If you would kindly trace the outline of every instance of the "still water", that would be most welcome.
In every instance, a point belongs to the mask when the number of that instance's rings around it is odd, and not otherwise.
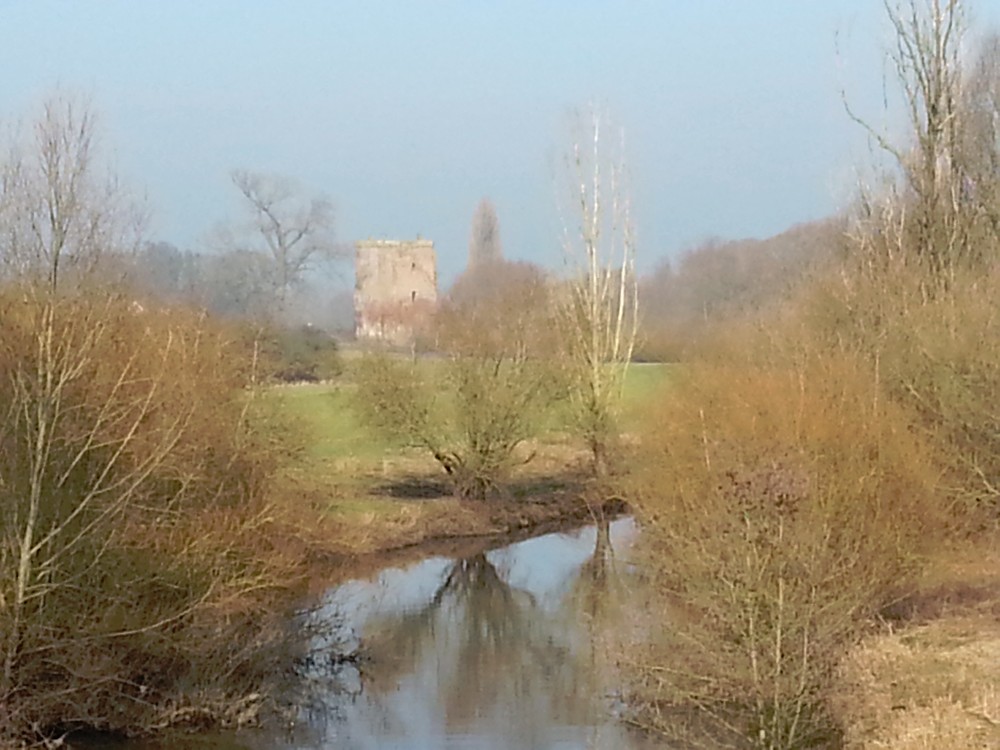
[[[286,731],[169,742],[170,748],[298,750],[325,748],[416,750],[463,750],[639,748],[638,741],[616,722],[613,677],[603,651],[621,608],[614,603],[628,587],[627,551],[636,533],[631,519],[620,519],[599,530],[595,527],[543,536],[458,558],[433,557],[405,567],[387,568],[369,580],[350,581],[328,591],[303,624],[317,631],[302,676],[302,687]],[[342,653],[357,653],[355,660],[339,660]]]

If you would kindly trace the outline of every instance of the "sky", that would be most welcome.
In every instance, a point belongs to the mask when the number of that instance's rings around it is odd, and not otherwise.
[[[34,117],[43,99],[58,89],[89,97],[100,118],[103,145],[124,183],[144,198],[151,214],[149,237],[198,251],[212,227],[238,218],[240,206],[228,174],[236,168],[280,174],[298,180],[305,192],[325,195],[335,204],[339,240],[427,237],[436,244],[442,285],[449,284],[465,264],[471,218],[478,202],[488,196],[497,208],[505,256],[555,266],[561,259],[559,197],[567,188],[563,157],[572,146],[574,115],[596,104],[623,131],[640,266],[644,271],[708,238],[769,237],[795,224],[829,215],[848,206],[860,170],[874,159],[864,133],[844,112],[841,92],[878,127],[895,127],[884,105],[888,27],[878,0],[665,0],[642,2],[582,0],[349,1],[317,0],[77,0],[0,0],[0,118],[8,122]],[[998,26],[1000,0],[981,0],[973,6],[976,27]]]

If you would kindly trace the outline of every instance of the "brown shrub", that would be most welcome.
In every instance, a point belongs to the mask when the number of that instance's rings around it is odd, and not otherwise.
[[[996,396],[1000,391],[1000,269],[954,272],[946,288],[929,292],[925,270],[902,265],[885,273],[854,273],[815,288],[801,306],[805,328],[818,346],[864,358],[887,396],[916,415],[916,426],[936,448],[936,459],[944,474],[940,498],[958,522],[974,528],[995,527],[1000,517],[1000,417]]]
[[[824,706],[824,685],[844,647],[856,637],[867,619],[903,589],[919,563],[919,553],[939,529],[940,509],[934,498],[936,476],[930,454],[905,414],[882,398],[863,365],[848,357],[776,356],[777,365],[762,366],[760,346],[728,361],[691,367],[657,407],[644,432],[634,483],[636,505],[645,528],[644,545],[662,622],[628,659],[636,678],[632,696],[638,722],[671,736],[709,747],[798,748],[830,741],[837,732]]]
[[[283,648],[278,596],[294,578],[294,564],[271,542],[275,517],[264,500],[264,489],[279,458],[269,436],[253,426],[249,416],[259,405],[244,388],[250,356],[223,330],[193,313],[143,311],[109,288],[58,296],[30,288],[7,288],[0,297],[0,553],[0,740],[82,727],[133,733],[197,716],[199,721],[249,719],[251,706],[240,699],[261,689]],[[227,705],[246,708],[230,717]]]

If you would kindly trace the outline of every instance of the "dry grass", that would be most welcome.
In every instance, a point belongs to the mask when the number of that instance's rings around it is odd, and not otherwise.
[[[897,750],[964,750],[1000,748],[1000,553],[993,539],[944,552],[932,560],[906,611],[912,622],[903,628],[886,625],[883,631],[865,639],[847,655],[836,675],[831,704],[844,729],[846,750],[874,750],[882,747]]]
[[[851,652],[842,669],[839,688],[842,694],[838,702],[845,733],[845,749],[864,750],[889,747],[898,750],[971,750],[975,748],[1000,748],[1000,628],[994,619],[970,617],[950,617],[909,630],[872,637]]]

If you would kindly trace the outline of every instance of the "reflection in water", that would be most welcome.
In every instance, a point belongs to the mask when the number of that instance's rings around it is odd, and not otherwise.
[[[588,624],[595,626],[601,624],[604,618],[613,608],[614,601],[617,597],[618,578],[611,574],[615,572],[614,563],[614,546],[611,540],[611,521],[603,517],[594,528],[595,541],[592,555],[581,567],[575,586],[574,593],[580,606],[580,613],[586,617]]]
[[[325,614],[346,613],[339,639],[358,642],[366,656],[358,665],[345,663],[323,673],[315,669],[313,697],[299,719],[310,728],[311,741],[282,745],[286,747],[387,748],[628,748],[630,742],[617,726],[605,720],[609,709],[594,664],[600,630],[608,623],[609,605],[622,573],[614,563],[614,550],[626,547],[635,531],[630,519],[570,534],[554,534],[457,560],[436,558],[404,570],[386,570],[376,581],[348,583],[329,593]]]

